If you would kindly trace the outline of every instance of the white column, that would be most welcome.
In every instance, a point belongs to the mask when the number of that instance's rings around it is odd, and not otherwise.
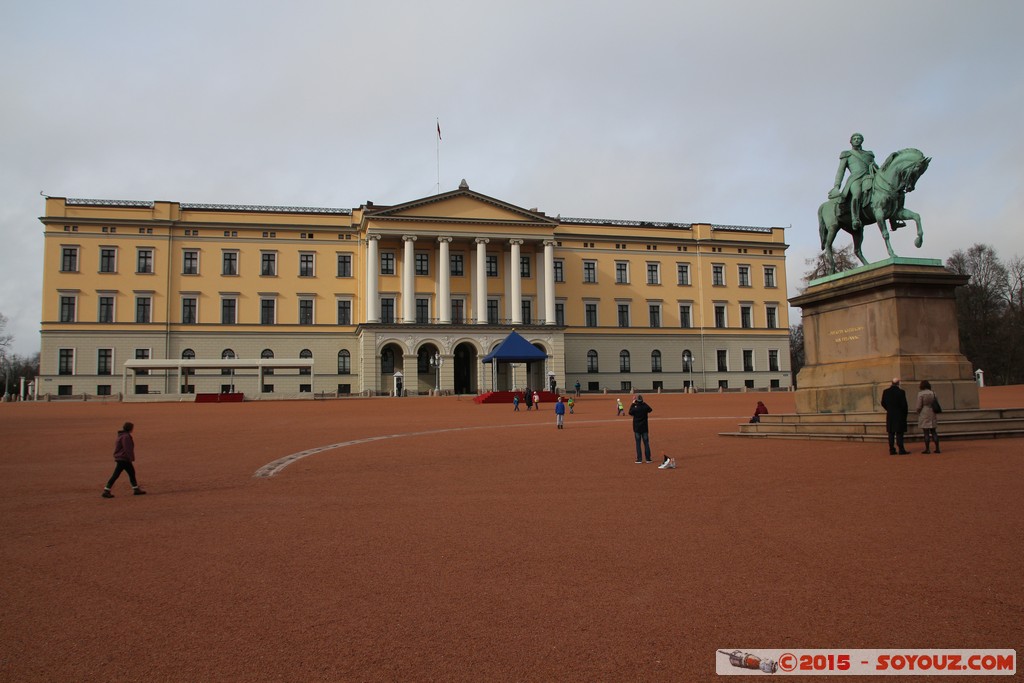
[[[415,282],[414,259],[414,245],[417,236],[406,235],[402,237],[404,244],[402,279],[403,323],[415,323]]]
[[[555,307],[554,261],[554,241],[548,240],[543,242],[544,250],[544,279],[545,289],[544,294],[545,316],[545,324],[552,325],[556,324]]]
[[[380,323],[378,283],[379,263],[378,247],[379,235],[367,235],[366,292],[366,300],[365,304],[366,314],[366,323]]]
[[[441,324],[450,324],[451,318],[450,275],[450,266],[449,245],[452,240],[452,237],[438,237],[439,249],[437,272],[437,315]]]
[[[476,268],[477,270],[477,290],[476,294],[477,322],[479,324],[487,324],[487,283],[486,260],[486,246],[489,241],[487,238],[477,238],[475,241],[477,248]]]
[[[511,250],[510,279],[510,293],[511,321],[512,325],[522,325],[522,308],[520,254],[520,247],[524,240],[516,239],[510,240]]]

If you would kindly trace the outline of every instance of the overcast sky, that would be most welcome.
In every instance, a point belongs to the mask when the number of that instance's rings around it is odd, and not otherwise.
[[[905,203],[924,218],[925,246],[915,250],[910,229],[892,236],[897,255],[944,259],[978,241],[992,245],[1004,260],[1024,253],[1021,219],[1024,214],[1024,4],[1018,0],[862,0],[842,3],[823,0],[620,1],[500,0],[222,1],[0,0],[0,312],[7,316],[16,354],[39,351],[44,203],[42,196],[352,208],[368,200],[384,205],[412,200],[438,191],[437,121],[441,122],[440,190],[454,190],[463,178],[478,192],[527,208],[563,216],[786,227],[791,294],[818,247],[816,210],[832,186],[840,154],[856,130],[880,161],[897,149],[916,146],[934,161]],[[868,226],[864,252],[871,261],[886,256],[876,226]]]

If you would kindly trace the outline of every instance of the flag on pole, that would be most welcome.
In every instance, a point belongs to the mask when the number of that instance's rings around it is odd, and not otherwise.
[[[442,138],[441,131],[439,123],[439,121],[437,121],[437,130],[438,140],[441,140]]]

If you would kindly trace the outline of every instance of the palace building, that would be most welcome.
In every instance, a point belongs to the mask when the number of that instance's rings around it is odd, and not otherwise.
[[[393,393],[399,384],[406,393],[450,392],[471,394],[515,388],[571,387],[578,381],[586,391],[659,391],[787,388],[791,385],[784,229],[778,228],[554,217],[475,192],[464,181],[457,190],[395,205],[365,204],[354,209],[200,204],[172,202],[46,198],[39,395],[153,395],[240,392],[251,398]],[[548,356],[545,362],[517,366],[482,361],[513,329]]]

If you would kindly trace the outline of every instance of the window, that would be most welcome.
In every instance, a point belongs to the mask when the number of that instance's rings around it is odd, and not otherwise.
[[[621,303],[617,305],[618,323],[618,327],[630,327],[630,310],[629,304]]]
[[[583,262],[583,271],[584,277],[583,279],[584,283],[597,283],[597,266],[596,261],[592,261],[588,260]]]
[[[276,252],[261,252],[261,276],[267,276],[269,277],[276,276]]]
[[[715,328],[724,328],[727,326],[726,315],[726,305],[716,304],[714,308],[714,312]]]
[[[529,256],[520,256],[520,276],[523,278],[531,278],[531,260]]]
[[[299,314],[298,323],[301,325],[312,325],[314,322],[314,302],[312,298],[299,298]]]
[[[565,326],[565,304],[560,302],[556,302],[555,307],[555,324],[558,326]]]
[[[276,313],[276,299],[264,298],[260,300],[261,305],[260,324],[265,325],[272,325],[275,323]]]
[[[154,271],[154,266],[153,262],[154,258],[154,253],[152,249],[148,248],[139,248],[137,251],[137,273],[144,274],[152,274]]]
[[[100,249],[100,267],[99,269],[101,273],[116,273],[116,248],[104,247]]]
[[[151,297],[147,295],[148,296],[136,296],[136,307],[135,323],[151,323],[152,300]]]
[[[76,322],[76,309],[77,297],[72,295],[62,295],[60,298],[60,322]]]
[[[725,286],[725,277],[724,273],[725,269],[724,265],[719,264],[715,264],[712,266],[713,272],[713,286]]]
[[[75,353],[74,349],[63,348],[58,350],[58,375],[74,375],[74,357]]]
[[[564,283],[564,261],[560,259],[555,259],[553,265],[554,281],[557,283]]]
[[[415,301],[415,318],[417,323],[422,324],[430,324],[430,314],[429,299],[425,298],[417,298]]]
[[[690,264],[680,263],[677,266],[677,284],[681,286],[687,286],[691,284],[690,277]]]
[[[414,269],[415,275],[422,276],[429,276],[429,254],[426,252],[415,252],[414,257]]]
[[[338,375],[346,374],[350,374],[351,370],[351,359],[349,350],[342,350],[338,352]]]
[[[183,350],[181,356],[182,360],[195,360],[195,352],[190,348],[186,348],[188,349]],[[183,368],[182,373],[186,376],[195,374],[195,368]],[[186,380],[186,386],[187,384],[187,378]]]
[[[112,395],[112,389],[111,385],[107,384],[108,385],[97,385],[97,396],[108,396]]]
[[[464,276],[464,255],[460,253],[456,254],[450,254],[449,263],[450,261],[450,272],[451,276]]]
[[[598,353],[594,350],[589,350],[587,353],[587,373],[595,373],[599,372]]]
[[[656,285],[660,284],[660,263],[647,263],[647,285]]]
[[[680,304],[679,308],[680,316],[680,328],[690,328],[693,326],[692,321],[692,304]]]
[[[620,365],[620,372],[630,372],[630,353],[626,350],[622,350],[619,355]]]
[[[198,250],[183,250],[183,263],[182,274],[198,275],[199,271],[199,254]]]
[[[486,267],[486,277],[498,277],[498,257],[494,254],[487,254],[485,259]]]
[[[393,350],[390,346],[383,349],[381,355],[381,370],[382,374],[393,374],[395,370],[395,359]]]
[[[61,272],[78,272],[78,247],[63,247],[62,249]]]
[[[629,273],[628,262],[620,261],[615,262],[616,277],[615,282],[618,284],[629,284]]]
[[[660,350],[653,350],[651,354],[651,372],[662,372],[662,356]]]
[[[150,349],[135,349],[135,360],[146,360],[150,358]],[[135,375],[148,375],[148,370],[144,369],[139,369],[135,371]]]
[[[748,329],[752,327],[752,307],[748,305],[741,305],[740,309],[741,317],[741,328]]]
[[[778,372],[780,368],[779,367],[779,350],[768,350],[768,365],[769,371]]]
[[[385,297],[380,300],[380,307],[381,323],[395,323],[395,299],[392,297]]]
[[[451,299],[451,322],[457,324],[461,324],[466,321],[465,312],[465,301],[462,299]]]
[[[194,297],[182,297],[182,309],[181,322],[184,324],[195,324],[197,321],[197,299]]]
[[[728,371],[728,350],[716,350],[717,363],[717,367],[718,371],[723,372]]]
[[[753,351],[748,349],[744,349],[742,353],[743,359],[743,368],[744,372],[754,372]]]
[[[395,254],[392,252],[382,252],[380,255],[380,275],[395,275]]]
[[[682,352],[683,370],[685,372],[693,372],[694,368],[693,363],[694,357],[692,353],[688,348]]]
[[[337,300],[337,325],[352,325],[352,302],[349,300]]]
[[[778,327],[777,307],[774,305],[768,305],[766,308],[766,326],[771,329],[774,329]]]
[[[313,253],[300,253],[299,258],[299,277],[314,277],[315,273],[314,268],[315,259]]]
[[[337,255],[337,277],[344,277],[348,278],[353,276],[352,267],[352,255],[347,253]]]
[[[751,287],[750,272],[750,267],[747,265],[740,265],[738,268],[738,281],[740,287]]]
[[[522,320],[523,324],[532,324],[532,301],[525,299],[521,300],[521,312]]]
[[[222,255],[222,275],[229,276],[236,276],[239,274],[238,267],[238,252],[232,251],[225,251]]]
[[[261,359],[265,360],[274,359],[274,352],[269,349],[264,349],[261,353]],[[275,374],[273,368],[264,368],[263,371],[264,376],[271,375]],[[266,388],[262,391],[268,391]]]
[[[236,356],[232,349],[226,349],[222,352],[221,359],[223,360],[234,359]],[[222,368],[221,373],[223,375],[233,375],[233,369],[229,368]],[[229,385],[227,391],[230,391],[234,388]]]
[[[649,304],[649,325],[653,328],[661,328],[661,308],[660,304]]]
[[[313,357],[311,350],[307,349],[302,349],[299,354],[299,359],[312,359]],[[311,375],[311,369],[304,367],[299,369],[299,375]],[[305,390],[309,392],[309,389]]]
[[[114,323],[114,302],[115,300],[113,296],[100,296],[99,299],[98,322],[103,323]]]
[[[488,299],[487,304],[487,322],[490,324],[498,324],[500,319],[499,316],[499,299]]]
[[[774,266],[764,266],[764,286],[767,288],[776,288],[775,268]]]
[[[231,297],[226,298],[222,298],[222,324],[229,325],[237,324],[237,299]]]
[[[107,348],[101,348],[97,350],[97,375],[112,375],[113,357],[113,349]]]
[[[598,327],[598,303],[585,303],[585,327]]]

